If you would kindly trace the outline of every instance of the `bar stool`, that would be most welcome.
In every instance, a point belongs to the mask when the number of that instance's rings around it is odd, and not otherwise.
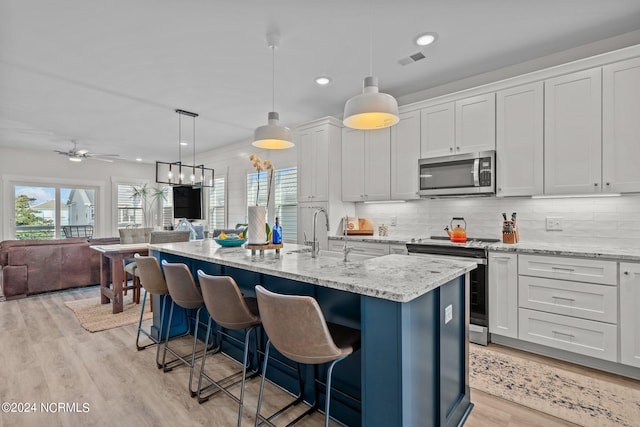
[[[159,264],[156,258],[152,256],[142,256],[135,253],[134,258],[137,266],[137,270],[141,283],[145,290],[142,302],[137,334],[136,343],[137,350],[139,351],[153,345],[157,345],[156,358],[156,362],[159,368],[162,366],[159,360],[160,350],[160,345],[162,341],[162,334],[165,309],[166,305],[166,297],[163,301],[160,316],[160,327],[157,340],[153,335],[142,328],[143,317],[148,293],[162,296],[168,294],[168,290],[166,282]],[[153,342],[142,347],[139,342],[141,333],[145,335]]]
[[[192,389],[193,373],[196,359],[201,356],[196,357],[196,347],[198,339],[198,329],[200,322],[200,313],[205,304],[202,295],[198,289],[191,273],[187,266],[181,263],[168,263],[163,259],[162,264],[164,270],[166,282],[169,294],[172,299],[172,303],[169,315],[168,327],[166,333],[162,365],[165,372],[166,372],[174,367],[167,368],[166,357],[168,351],[176,357],[176,360],[185,364],[190,367],[189,388],[192,397],[196,396],[197,390]],[[174,308],[177,305],[186,310],[196,310],[192,351],[190,356],[190,360],[187,359],[188,355],[182,355],[168,345],[169,339],[170,327],[172,320]],[[208,346],[209,336],[205,336],[205,350]]]
[[[198,269],[199,281],[204,303],[210,316],[207,328],[207,337],[210,334],[213,320],[222,328],[234,330],[244,330],[244,345],[243,362],[240,395],[239,399],[228,391],[228,388],[238,383],[236,382],[223,386],[222,384],[239,374],[235,373],[216,382],[205,373],[205,365],[207,350],[205,349],[201,365],[197,391],[198,401],[201,403],[219,391],[223,392],[233,399],[239,404],[238,419],[237,425],[241,426],[246,378],[248,365],[250,334],[254,333],[257,348],[257,327],[261,324],[256,298],[244,298],[238,286],[233,277],[208,275]],[[201,392],[214,385],[218,390],[205,398],[201,398]],[[212,383],[203,389],[202,384],[203,377]]]
[[[316,300],[309,296],[285,295],[270,292],[258,284],[255,288],[263,327],[268,335],[259,396],[258,400],[255,426],[259,425],[259,415],[262,402],[269,350],[272,344],[284,356],[298,363],[317,365],[330,362],[327,373],[325,411],[325,427],[329,425],[329,415],[332,371],[336,363],[342,360],[360,348],[360,331],[344,326],[326,322],[321,310]],[[317,398],[313,406],[289,424],[293,424],[317,409],[318,402]]]

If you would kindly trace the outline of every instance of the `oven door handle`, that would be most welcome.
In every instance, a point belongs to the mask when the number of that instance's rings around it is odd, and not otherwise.
[[[480,186],[479,181],[479,175],[480,161],[479,157],[474,159],[473,167],[473,171],[472,171],[474,183],[474,187],[478,187]]]
[[[487,265],[487,258],[465,257],[448,255],[438,254],[431,254],[415,252],[408,252],[408,255],[413,256],[419,256],[440,259],[444,259],[460,261],[470,261],[480,265]]]

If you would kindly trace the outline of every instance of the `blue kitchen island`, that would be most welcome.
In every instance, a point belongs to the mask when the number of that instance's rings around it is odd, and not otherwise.
[[[255,296],[254,285],[260,284],[275,292],[313,296],[317,299],[327,320],[361,330],[361,349],[337,365],[334,372],[331,415],[346,425],[374,427],[407,426],[456,426],[464,424],[472,408],[468,378],[468,272],[476,267],[476,263],[402,255],[390,255],[357,261],[344,262],[341,257],[323,255],[313,259],[305,246],[286,244],[279,256],[271,251],[255,256],[243,248],[222,248],[211,240],[151,245],[150,252],[159,259],[188,264],[195,278],[198,268],[209,274],[233,276],[246,296]],[[302,371],[304,399],[311,404],[317,398],[322,408],[324,398],[324,386],[314,386],[314,379],[324,380],[324,368],[304,367]],[[295,393],[300,389],[296,369],[286,369],[274,362],[269,379]],[[238,358],[240,349],[228,343],[224,351]],[[159,325],[159,313],[154,312],[154,327]],[[182,326],[178,323],[171,326],[179,333]],[[275,352],[284,363],[288,360]],[[158,299],[153,306],[160,307]]]

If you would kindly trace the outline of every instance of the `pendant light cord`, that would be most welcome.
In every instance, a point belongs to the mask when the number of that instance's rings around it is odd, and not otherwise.
[[[370,71],[369,76],[373,76],[373,11],[372,0],[370,0],[369,3],[369,26],[370,56]]]
[[[275,112],[275,45],[272,45],[272,97],[272,110],[270,110]]]

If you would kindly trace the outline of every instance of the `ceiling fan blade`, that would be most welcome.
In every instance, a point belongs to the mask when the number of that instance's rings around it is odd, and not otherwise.
[[[83,155],[88,153],[89,151],[90,150],[83,149],[81,150],[77,150],[75,153],[79,155]]]
[[[105,161],[103,162],[108,162],[112,163],[114,160],[112,159],[104,158],[93,156],[89,157],[87,157],[94,160]]]

